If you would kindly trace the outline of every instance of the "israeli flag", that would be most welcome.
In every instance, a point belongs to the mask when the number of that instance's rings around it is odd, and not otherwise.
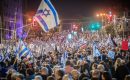
[[[63,54],[62,53],[61,62],[63,66],[63,69],[65,67],[68,56],[68,52],[64,51],[66,52]]]
[[[20,59],[22,56],[28,57],[27,58],[32,56],[32,54],[30,50],[29,51],[29,47],[28,49],[27,47],[21,39],[19,41],[19,54],[17,55]]]
[[[93,46],[93,55],[94,57],[98,57],[101,56],[100,52],[97,47],[96,43],[94,43]]]
[[[108,52],[108,56],[109,58],[114,59],[115,57],[115,52],[110,50]]]
[[[6,53],[4,59],[4,63],[6,60],[10,60],[8,61],[12,60],[10,58],[10,54],[8,53]]]
[[[5,60],[10,60],[10,48],[8,44],[6,47],[6,49],[5,47],[3,54],[4,52],[4,57],[3,61],[5,62]]]
[[[50,0],[42,0],[40,5],[35,16],[34,17],[39,24],[46,33],[47,31],[48,33],[49,29],[51,29],[58,26],[60,22],[59,19],[57,12],[51,3]]]
[[[118,46],[117,45],[113,38],[109,35],[109,36],[106,43],[112,47]]]

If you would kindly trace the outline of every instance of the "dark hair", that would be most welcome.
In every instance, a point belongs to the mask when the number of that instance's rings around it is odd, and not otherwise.
[[[6,80],[11,80],[11,76],[12,74],[10,72],[9,74],[7,74],[6,78],[8,79]]]
[[[81,73],[80,78],[79,76],[79,80],[89,80],[89,76],[85,75],[87,74]]]
[[[14,72],[11,76],[11,80],[16,80],[17,74],[15,73]]]
[[[40,70],[38,67],[35,67],[34,70],[37,74]]]
[[[26,71],[27,74],[32,75],[34,74],[34,70],[32,68],[28,68]]]
[[[102,75],[105,79],[106,80],[112,80],[112,76],[111,75],[108,71],[104,71],[102,74]]]
[[[59,69],[57,72],[58,75],[62,78],[64,75],[65,74],[63,70]]]
[[[130,80],[130,75],[126,75],[124,80]]]
[[[66,65],[68,65],[72,66],[71,62],[68,60],[66,61]]]
[[[16,76],[22,80],[26,79],[24,78],[26,77],[22,74],[18,74],[18,76]]]

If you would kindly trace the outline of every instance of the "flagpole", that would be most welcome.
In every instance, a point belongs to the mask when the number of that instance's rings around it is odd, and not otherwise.
[[[1,30],[1,45],[2,43],[2,28]]]
[[[16,27],[17,15],[17,8],[15,8],[15,11],[14,16],[15,14],[14,21],[14,42],[16,39],[16,34],[17,30]]]
[[[127,27],[125,26],[126,18],[125,13],[124,11],[124,16],[123,21],[124,19],[123,24],[123,40],[125,38],[124,31],[125,33],[125,28],[124,27]]]
[[[24,40],[25,41],[26,40],[28,35],[30,31],[30,27],[27,33],[27,35]]]
[[[15,12],[14,16],[15,14],[14,21],[14,42],[18,41],[16,39],[17,28],[16,30],[16,23],[17,19],[16,21],[17,17],[17,8],[15,8]],[[18,68],[17,57],[17,55],[13,64],[13,66],[16,64]]]

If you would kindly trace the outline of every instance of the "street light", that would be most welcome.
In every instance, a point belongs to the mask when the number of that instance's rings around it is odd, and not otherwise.
[[[103,16],[102,12],[101,14],[100,12],[100,16]]]
[[[33,20],[30,18],[27,20],[30,22]]]
[[[27,24],[32,22],[32,19],[31,18],[27,18],[26,21],[26,26]]]
[[[101,15],[98,14],[95,16],[99,17]]]
[[[103,16],[107,15],[105,14],[104,12]]]
[[[100,13],[95,15],[98,17],[106,16],[106,14],[104,13]]]

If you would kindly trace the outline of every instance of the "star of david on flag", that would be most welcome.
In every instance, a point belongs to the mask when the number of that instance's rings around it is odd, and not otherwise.
[[[59,18],[57,12],[51,3],[50,0],[42,0],[38,9],[35,16],[34,17],[35,19],[46,33],[47,31],[48,33],[49,29],[51,29],[58,26],[60,22],[59,23]]]

